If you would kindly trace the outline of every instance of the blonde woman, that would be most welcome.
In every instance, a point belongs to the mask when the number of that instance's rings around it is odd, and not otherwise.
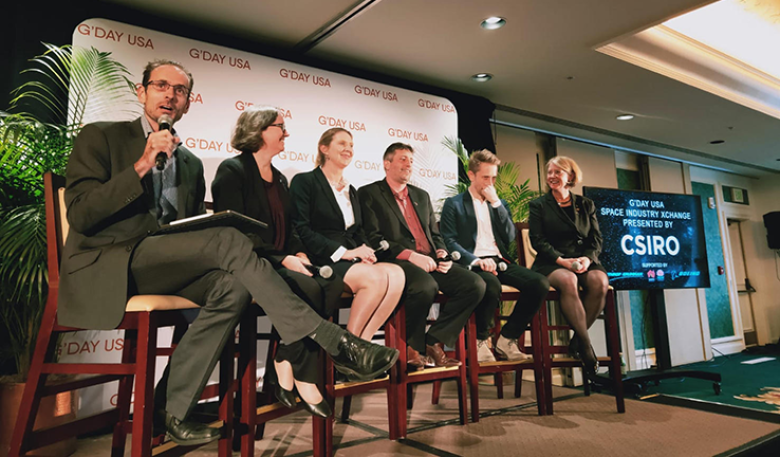
[[[596,218],[596,209],[592,200],[571,192],[572,188],[582,181],[582,173],[575,161],[567,157],[559,156],[550,160],[546,166],[546,182],[549,192],[529,203],[529,225],[531,244],[538,254],[531,270],[547,276],[552,286],[559,291],[562,313],[576,333],[569,347],[569,354],[581,359],[586,374],[593,375],[599,365],[588,332],[604,307],[608,284],[607,272],[598,260],[603,243]],[[580,285],[585,291],[581,298],[579,291]]]

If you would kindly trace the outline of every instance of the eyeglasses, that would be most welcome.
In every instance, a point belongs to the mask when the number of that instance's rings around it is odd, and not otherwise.
[[[147,86],[151,86],[160,92],[167,92],[170,87],[173,87],[175,94],[182,97],[187,97],[190,91],[188,87],[183,85],[172,85],[168,82],[164,80],[155,80],[147,82]]]
[[[286,133],[286,128],[284,123],[276,123],[274,124],[270,124],[269,126],[277,127],[281,129],[283,133]]]

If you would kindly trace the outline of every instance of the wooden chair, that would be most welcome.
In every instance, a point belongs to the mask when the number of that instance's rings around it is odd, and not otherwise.
[[[180,455],[193,448],[182,448],[171,442],[161,443],[162,437],[152,437],[153,389],[156,356],[170,356],[174,348],[157,349],[157,329],[166,326],[177,326],[180,332],[187,324],[180,310],[199,308],[196,304],[180,297],[155,295],[135,296],[128,301],[125,316],[117,328],[125,331],[125,342],[121,363],[55,363],[54,358],[58,337],[61,333],[82,330],[58,325],[56,321],[61,249],[67,236],[68,227],[64,204],[64,178],[48,172],[44,177],[46,203],[49,292],[17,421],[12,437],[9,456],[17,457],[37,448],[114,424],[111,456],[123,456],[127,433],[132,433],[132,457],[151,456],[153,444],[155,455]],[[42,430],[33,430],[34,424],[41,398],[65,392],[119,380],[117,407],[94,415]],[[234,341],[230,338],[220,358],[219,387],[206,389],[206,395],[217,393],[221,396],[218,421],[209,425],[222,428],[222,437],[218,445],[220,456],[230,456],[233,425],[233,392],[237,387],[233,379]],[[47,384],[47,377],[51,374],[96,375],[58,384]],[[134,405],[133,419],[129,418],[131,401]]]
[[[532,360],[514,361],[500,361],[479,363],[477,355],[477,338],[476,319],[474,315],[470,316],[466,329],[466,333],[468,368],[468,374],[470,389],[471,414],[472,422],[479,422],[479,376],[486,374],[494,374],[495,383],[498,399],[503,398],[503,380],[502,373],[515,371],[515,385],[514,394],[517,399],[522,395],[522,370],[533,369],[536,388],[538,415],[545,415],[546,411],[544,380],[544,373],[539,312],[534,317],[529,327],[532,343],[529,351],[525,343],[525,334],[518,339],[519,346],[525,346],[525,352],[533,355]],[[502,285],[501,301],[517,301],[521,296],[521,292],[510,286]],[[502,322],[507,320],[509,315],[503,315],[497,309],[495,319],[495,325],[492,331],[493,341],[497,340],[501,330]]]
[[[569,347],[551,342],[553,332],[569,332],[572,328],[567,325],[551,325],[546,305],[541,307],[539,315],[541,338],[541,350],[544,368],[545,397],[547,414],[553,414],[552,377],[552,369],[564,367],[571,368],[582,367],[581,361],[568,357],[554,357],[554,354],[566,354]],[[604,311],[599,318],[604,320],[608,355],[604,357],[599,357],[599,365],[608,367],[611,381],[609,386],[615,395],[617,411],[621,413],[625,413],[624,395],[622,381],[620,351],[617,318],[614,297],[614,289],[610,286],[607,293]],[[518,235],[517,239],[519,256],[519,261],[522,265],[530,267],[533,263],[536,253],[531,246],[529,235],[528,223],[517,223]],[[547,301],[557,301],[560,297],[559,293],[551,287],[547,297]],[[589,379],[584,379],[584,387],[586,395],[590,394],[590,383]]]
[[[334,388],[334,396],[345,397],[342,412],[342,421],[348,420],[351,401],[351,395],[379,388],[388,388],[389,439],[394,440],[405,438],[407,433],[407,411],[412,408],[414,386],[419,383],[434,382],[434,390],[445,380],[455,380],[457,384],[459,408],[459,421],[464,426],[467,421],[466,384],[466,357],[464,331],[460,331],[454,352],[449,354],[462,362],[462,366],[449,368],[437,367],[411,372],[407,372],[407,356],[405,306],[401,303],[386,323],[384,329],[385,345],[400,350],[399,359],[391,369],[389,378],[361,383],[336,384]],[[444,307],[448,298],[439,292],[435,302]],[[332,373],[331,369],[326,369],[325,373]],[[326,449],[332,450],[332,445]]]

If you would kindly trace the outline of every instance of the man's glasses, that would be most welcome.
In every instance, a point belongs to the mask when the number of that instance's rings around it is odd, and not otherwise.
[[[269,126],[277,127],[281,129],[283,133],[286,133],[286,128],[284,123],[274,123],[276,124],[272,124]]]
[[[148,82],[147,85],[152,87],[158,91],[163,92],[167,92],[170,87],[173,87],[174,91],[177,96],[185,97],[189,96],[189,87],[182,85],[172,85],[168,82],[164,80],[154,80]]]

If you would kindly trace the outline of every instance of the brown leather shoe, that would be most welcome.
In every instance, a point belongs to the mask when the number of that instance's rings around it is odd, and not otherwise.
[[[425,361],[423,357],[420,353],[410,346],[407,346],[407,368],[410,372],[419,370],[425,368]]]
[[[437,343],[433,345],[426,345],[426,353],[429,358],[433,360],[435,366],[440,367],[456,367],[461,365],[461,362],[459,360],[448,357],[445,352],[442,343]]]

